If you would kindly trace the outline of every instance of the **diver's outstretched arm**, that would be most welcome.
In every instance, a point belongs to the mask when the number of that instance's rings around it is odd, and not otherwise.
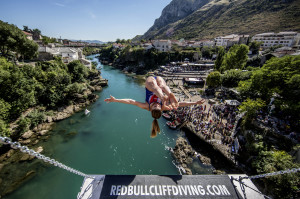
[[[184,102],[179,102],[179,107],[181,107],[193,105],[199,104],[199,105],[204,103],[205,101],[205,99],[201,99],[201,100],[194,102],[188,102],[182,101]]]
[[[104,101],[108,103],[112,102],[116,102],[121,103],[134,105],[140,108],[147,110],[149,109],[148,104],[146,103],[139,102],[135,100],[131,99],[116,99],[115,97],[111,96],[109,97],[111,98],[106,98]]]

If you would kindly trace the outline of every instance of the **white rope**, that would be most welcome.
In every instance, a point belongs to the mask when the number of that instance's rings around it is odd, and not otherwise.
[[[275,172],[263,174],[251,176],[243,177],[243,179],[249,178],[250,179],[254,179],[267,177],[272,176],[286,174],[291,173],[295,173],[300,171],[300,168],[293,168],[291,169],[283,170]]]

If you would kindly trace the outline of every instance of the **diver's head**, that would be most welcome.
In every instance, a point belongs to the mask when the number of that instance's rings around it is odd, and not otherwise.
[[[151,137],[153,138],[157,136],[157,131],[158,133],[160,132],[160,128],[157,120],[158,119],[160,118],[162,114],[161,109],[161,104],[159,103],[154,103],[150,105],[150,108],[151,114],[154,119],[152,123]]]
[[[154,102],[150,104],[150,110],[152,113],[152,110],[157,110],[161,111],[162,107],[160,103],[156,102]]]

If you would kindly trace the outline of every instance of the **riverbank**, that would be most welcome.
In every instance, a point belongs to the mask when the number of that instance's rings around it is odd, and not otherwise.
[[[47,115],[43,123],[37,125],[36,127],[25,132],[19,137],[13,136],[13,140],[38,152],[42,152],[46,155],[50,155],[52,153],[44,150],[43,145],[51,135],[51,129],[60,121],[70,117],[75,113],[81,111],[86,107],[96,101],[100,97],[93,92],[97,92],[102,91],[102,88],[108,84],[108,80],[102,78],[100,73],[89,80],[89,84],[84,85],[86,88],[84,92],[80,94],[76,94],[73,104],[66,106],[60,107],[55,110],[51,110],[51,114]],[[33,157],[22,153],[18,150],[11,149],[10,147],[5,145],[1,147],[0,162],[0,197],[12,192],[27,181],[36,175],[41,170],[45,169],[49,165],[44,165],[42,162],[37,160]],[[9,125],[12,132],[18,131],[18,120],[25,117],[34,111],[40,111],[44,109],[41,107],[34,107],[23,113],[21,117]],[[64,136],[66,140],[67,140],[73,137],[78,133],[75,132],[66,132]]]

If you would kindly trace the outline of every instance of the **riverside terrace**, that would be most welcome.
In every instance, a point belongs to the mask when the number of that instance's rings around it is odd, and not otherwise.
[[[184,75],[195,75],[200,74],[200,75],[204,74],[208,71],[211,71],[214,67],[214,65],[213,61],[207,60],[203,61],[201,63],[180,62],[172,62],[169,64],[165,66],[161,66],[159,69],[159,72],[163,74],[166,74],[166,76],[173,75],[181,75],[177,73],[184,73]]]

